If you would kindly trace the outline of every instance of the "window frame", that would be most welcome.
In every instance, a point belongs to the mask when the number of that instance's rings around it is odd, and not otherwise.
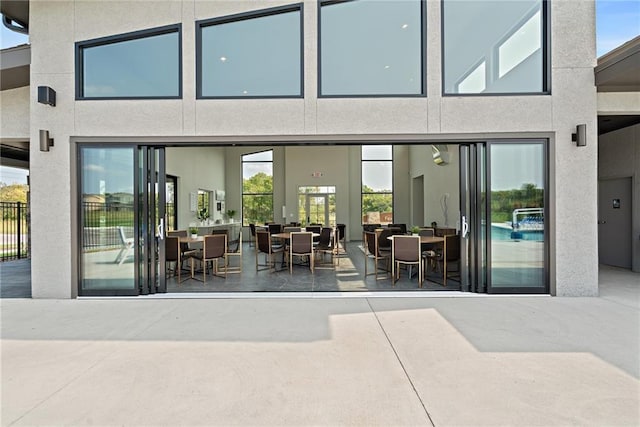
[[[391,194],[391,209],[392,219],[390,223],[394,222],[395,211],[394,178],[395,178],[394,173],[394,144],[377,144],[380,145],[389,145],[391,148],[391,159],[362,159],[362,148],[366,145],[376,145],[374,144],[362,144],[360,147],[360,176],[361,180],[360,187],[361,194],[360,201],[360,219],[362,224],[367,224],[361,221],[364,215],[363,208],[363,195],[382,195]],[[363,192],[363,170],[362,165],[366,162],[391,162],[391,188],[389,192]]]
[[[268,150],[254,151],[256,152],[243,153],[241,156],[241,186],[242,190],[241,197],[241,222],[242,226],[249,226],[244,224],[244,200],[245,196],[271,196],[272,212],[272,216],[271,220],[275,220],[275,215],[273,203],[273,194],[274,196],[273,181],[274,177],[273,168],[274,162],[273,158],[274,150],[272,149],[266,149]],[[272,193],[244,193],[244,163],[271,163],[272,171],[271,170],[272,186]],[[267,152],[268,151],[272,151],[272,160],[251,160],[245,161],[244,156]]]
[[[153,99],[182,99],[183,95],[182,37],[182,23],[169,25],[114,35],[76,42],[75,45],[75,101],[88,100],[102,100]],[[174,96],[130,96],[92,97],[84,95],[84,69],[83,65],[84,53],[84,49],[89,48],[102,46],[168,34],[176,32],[178,36],[178,95]]]
[[[427,17],[426,0],[415,0],[420,2],[421,14],[421,23],[420,27],[421,35],[420,39],[421,43],[421,68],[420,72],[421,84],[421,89],[419,94],[370,94],[348,95],[348,94],[334,95],[322,94],[322,64],[321,45],[322,38],[321,11],[322,7],[337,4],[350,2],[359,0],[322,0],[317,2],[317,94],[317,98],[420,98],[427,97],[426,70],[427,72],[427,30],[426,32]]]
[[[550,11],[551,9],[549,0],[541,0],[540,8],[542,23],[542,39],[541,43],[542,55],[542,91],[538,92],[498,92],[476,93],[447,93],[445,87],[445,11],[446,3],[453,0],[441,0],[440,32],[441,36],[440,44],[441,60],[441,97],[470,97],[533,96],[551,95],[551,32]],[[525,17],[513,25],[512,29],[517,28],[517,26],[532,16],[529,12]],[[496,61],[498,58],[497,48],[491,50],[491,60]],[[479,59],[474,63],[476,64],[487,59],[486,55],[479,55]],[[496,67],[492,67],[492,78],[497,74]],[[467,76],[473,69],[462,76]],[[507,36],[499,40],[506,40]]]
[[[304,98],[304,3],[296,3],[289,5],[281,6],[251,11],[201,20],[195,21],[195,30],[196,44],[195,48],[196,64],[196,99],[295,99]],[[300,95],[265,95],[243,96],[211,96],[202,94],[202,29],[211,26],[243,21],[258,18],[271,16],[295,11],[299,12],[300,20],[299,34],[300,38]]]

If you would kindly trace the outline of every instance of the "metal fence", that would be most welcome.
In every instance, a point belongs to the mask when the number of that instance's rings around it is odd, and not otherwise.
[[[2,220],[0,227],[0,260],[2,261],[26,258],[30,257],[30,211],[28,203],[16,202],[0,202],[0,212]]]

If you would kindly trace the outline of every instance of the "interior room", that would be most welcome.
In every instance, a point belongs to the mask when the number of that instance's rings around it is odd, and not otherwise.
[[[428,290],[459,290],[458,263],[451,259],[446,285],[443,278],[442,265],[437,259],[421,260],[426,267],[425,280],[420,288],[418,266],[399,266],[400,276],[394,285],[388,261],[372,259],[363,239],[363,224],[378,224],[378,230],[402,223],[404,233],[410,235],[413,227],[459,230],[459,170],[457,145],[414,145],[360,146],[345,146],[170,147],[166,149],[167,202],[167,234],[176,230],[200,236],[226,231],[229,245],[242,232],[241,256],[228,258],[236,273],[242,263],[241,274],[212,274],[212,265],[203,277],[201,260],[190,257],[189,251],[202,250],[202,242],[181,243],[181,249],[187,253],[181,261],[182,269],[176,267],[177,262],[167,262],[167,292],[336,291]],[[344,237],[339,244],[332,240],[333,253],[315,253],[313,274],[308,256],[294,256],[291,272],[284,251],[276,253],[273,268],[266,267],[268,256],[257,249],[249,224],[254,224],[259,229],[267,223],[298,225],[303,230],[312,223],[333,228],[338,224],[344,224]],[[421,245],[421,252],[441,252],[441,244]],[[287,243],[274,238],[273,245],[282,244],[287,250]],[[380,247],[390,248],[390,241],[385,238]],[[375,263],[379,266],[377,274],[371,274]]]

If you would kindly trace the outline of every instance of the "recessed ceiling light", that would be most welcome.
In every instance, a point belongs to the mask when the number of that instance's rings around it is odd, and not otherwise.
[[[408,28],[408,24],[403,24],[401,28],[404,29]]]
[[[385,69],[389,69],[390,67],[390,65],[385,65],[384,67]]]
[[[227,61],[227,58],[225,56],[221,56],[220,59],[220,61],[225,62]]]
[[[249,92],[247,90],[243,90],[243,94],[247,94]]]

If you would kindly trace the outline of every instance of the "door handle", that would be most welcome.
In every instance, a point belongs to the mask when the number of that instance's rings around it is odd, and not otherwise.
[[[159,224],[158,224],[157,228],[157,232],[156,237],[157,237],[161,240],[165,239],[164,238],[164,218],[160,218]]]
[[[462,238],[466,238],[467,235],[469,231],[469,225],[468,223],[465,215],[462,215]]]

